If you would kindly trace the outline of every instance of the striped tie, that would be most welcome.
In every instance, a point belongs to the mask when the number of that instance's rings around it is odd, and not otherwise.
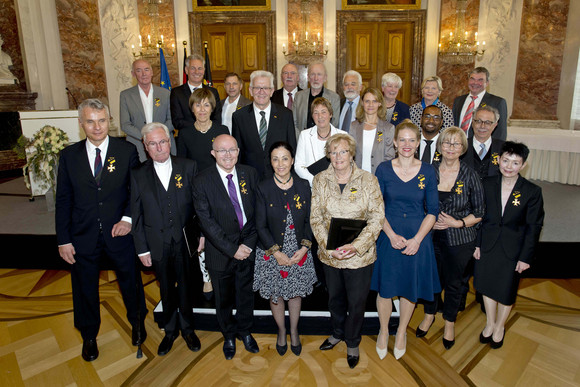
[[[260,122],[259,131],[259,135],[261,143],[263,149],[265,149],[265,146],[267,134],[267,125],[265,117],[265,113],[264,111],[260,111],[261,118]]]
[[[471,123],[471,119],[473,114],[474,108],[474,102],[477,98],[477,96],[471,96],[472,100],[469,105],[467,109],[463,119],[460,126],[461,126],[462,131],[463,130],[466,134]]]
[[[480,159],[481,159],[482,161],[485,156],[486,152],[486,148],[485,144],[480,144],[480,148],[481,148],[478,154]]]

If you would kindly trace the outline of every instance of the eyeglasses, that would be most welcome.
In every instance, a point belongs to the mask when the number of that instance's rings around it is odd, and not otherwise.
[[[342,150],[337,152],[338,151],[331,152],[329,153],[331,157],[337,157],[335,156],[340,155],[342,157],[349,153],[349,150]]]
[[[442,142],[442,146],[446,148],[451,148],[458,149],[462,147],[464,145],[461,143],[451,143],[447,141],[443,141],[445,142]]]
[[[442,117],[438,115],[436,115],[426,114],[422,117],[426,119],[441,120]]]
[[[252,90],[255,92],[268,92],[273,89],[270,87],[253,87],[252,85]]]
[[[162,148],[163,147],[169,143],[169,140],[165,140],[165,139],[158,142],[151,141],[146,143],[147,146],[151,148],[154,148],[158,146],[159,144]]]
[[[225,156],[226,154],[230,155],[234,155],[238,153],[240,149],[236,148],[234,149],[227,149],[229,150],[224,149],[214,150],[215,152],[221,156]]]
[[[483,121],[479,119],[474,119],[473,122],[474,123],[478,125],[492,126],[492,125],[496,123],[492,121]]]

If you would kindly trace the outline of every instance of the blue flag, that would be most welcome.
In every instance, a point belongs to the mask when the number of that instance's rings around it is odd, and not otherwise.
[[[169,90],[171,90],[171,84],[169,75],[168,70],[164,56],[162,48],[159,48],[160,60],[160,86]]]

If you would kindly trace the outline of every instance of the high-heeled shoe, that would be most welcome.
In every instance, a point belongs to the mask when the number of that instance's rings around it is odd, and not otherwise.
[[[381,360],[382,360],[386,357],[388,349],[389,334],[388,336],[387,334],[387,344],[384,349],[379,348],[378,341],[378,337],[377,338],[376,351],[380,359]],[[381,333],[381,332],[380,330],[378,335],[379,337]]]
[[[445,349],[447,350],[451,349],[454,345],[455,343],[455,339],[451,340],[448,340],[444,338],[442,339]]]
[[[279,345],[278,342],[278,338],[276,341],[276,349],[279,355],[282,356],[286,353],[288,347],[287,342],[283,345]]]
[[[505,336],[505,330],[504,333],[502,337],[501,341],[497,342],[494,340],[493,341],[493,336],[494,335],[490,336],[491,340],[490,347],[493,349],[499,349],[503,344]]]
[[[395,358],[398,360],[399,359],[405,354],[406,350],[407,341],[407,337],[406,332],[404,337],[405,339],[405,347],[402,349],[398,349],[396,346],[396,338],[395,341],[394,350],[393,350]]]
[[[425,330],[420,329],[420,326],[417,327],[416,332],[416,336],[417,338],[421,338],[427,335],[427,334],[429,330],[433,324],[435,320],[435,318],[434,317],[431,323],[427,329],[427,330],[423,331]]]
[[[297,356],[299,356],[301,354],[302,346],[301,341],[297,346],[291,345],[291,351]]]
[[[491,342],[492,340],[492,335],[486,337],[485,335],[484,337],[483,330],[480,334],[479,339],[480,343],[485,344],[487,344]]]

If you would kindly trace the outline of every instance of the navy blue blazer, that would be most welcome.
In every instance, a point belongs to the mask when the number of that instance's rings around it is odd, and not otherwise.
[[[540,187],[519,176],[505,207],[504,212],[502,216],[501,191],[501,185],[502,175],[485,178],[483,185],[486,203],[486,212],[481,223],[476,244],[484,252],[492,250],[496,244],[500,244],[508,258],[514,261],[521,261],[529,264],[533,260],[535,248],[543,225],[544,215],[542,191]]]
[[[238,249],[239,245],[243,244],[254,250],[247,259],[254,260],[257,237],[255,221],[256,190],[259,182],[258,175],[255,169],[248,166],[237,164],[236,168],[244,212],[248,220],[240,231],[238,220],[231,200],[217,170],[217,166],[208,168],[200,172],[194,180],[193,189],[194,205],[201,229],[206,239],[205,247],[207,268],[218,271],[228,271],[235,260],[233,257]]]
[[[410,116],[409,105],[408,105],[402,101],[396,100],[394,111],[390,121],[390,123],[394,125],[395,127],[401,122],[405,119],[410,119]]]
[[[500,116],[497,126],[492,134],[493,138],[505,141],[507,136],[507,105],[506,100],[501,97],[486,92],[479,106],[489,105],[498,109]],[[460,119],[461,111],[465,102],[465,101],[469,94],[466,94],[455,98],[452,109],[454,125],[460,127]],[[473,134],[473,129],[471,124],[468,132],[469,136]]]
[[[240,150],[239,157],[239,162],[250,166],[256,169],[260,177],[268,176],[272,176],[273,173],[270,161],[269,152],[270,146],[274,143],[280,141],[288,142],[296,150],[296,135],[293,122],[292,112],[283,106],[271,103],[271,109],[266,140],[264,150],[262,147],[260,140],[258,128],[254,112],[254,104],[247,105],[235,112],[232,117],[232,134],[238,142],[238,146]]]
[[[62,150],[60,157],[57,182],[55,222],[58,245],[72,243],[78,255],[88,255],[95,251],[101,225],[103,237],[108,249],[114,252],[121,251],[127,248],[132,248],[133,240],[130,234],[113,238],[111,234],[113,226],[120,221],[123,216],[131,217],[130,202],[130,170],[139,163],[136,147],[120,138],[110,137],[107,153],[103,158],[103,166],[100,185],[98,185],[92,173],[86,149],[86,139],[71,145]]]
[[[163,239],[164,231],[163,212],[166,208],[162,208],[157,187],[158,178],[154,168],[153,161],[150,159],[132,170],[131,177],[131,195],[132,231],[137,254],[150,252],[152,260],[160,261],[163,257]],[[171,157],[172,171],[169,183],[175,185],[177,206],[175,210],[177,223],[175,227],[182,228],[193,221],[195,214],[193,202],[193,180],[197,172],[196,161],[178,157]]]

